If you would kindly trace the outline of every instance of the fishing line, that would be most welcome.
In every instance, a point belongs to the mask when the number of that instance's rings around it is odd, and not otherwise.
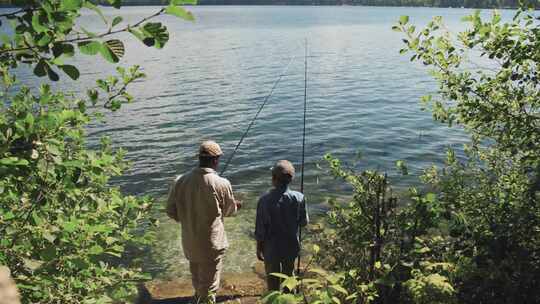
[[[245,138],[258,117],[264,107],[267,103],[269,99],[272,95],[275,89],[281,80],[288,70],[291,63],[297,56],[292,56],[283,71],[276,80],[273,85],[269,93],[265,97],[263,102],[240,139],[233,151],[227,160],[220,174],[223,175],[238,149]]]
[[[307,102],[307,75],[308,67],[307,63],[308,45],[307,38],[305,41],[304,68],[305,66],[304,81],[304,98],[303,121],[303,126],[302,147],[301,172],[300,192],[304,194],[304,177],[305,155],[306,129],[306,124]],[[299,245],[300,249],[298,254],[297,267],[297,272],[300,276],[301,251],[302,239],[302,231],[300,223],[301,216],[299,211],[298,213],[298,229]]]

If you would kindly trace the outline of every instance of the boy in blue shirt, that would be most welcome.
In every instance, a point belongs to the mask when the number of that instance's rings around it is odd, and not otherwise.
[[[299,232],[299,227],[307,226],[308,218],[304,195],[296,191],[290,190],[288,186],[293,179],[295,174],[294,166],[288,160],[279,160],[272,169],[272,184],[275,187],[260,197],[257,207],[255,234],[257,242],[257,256],[259,260],[264,261],[267,278],[268,290],[279,290],[280,279],[269,274],[271,273],[280,273],[291,276],[294,270],[294,263],[299,254],[300,249]]]

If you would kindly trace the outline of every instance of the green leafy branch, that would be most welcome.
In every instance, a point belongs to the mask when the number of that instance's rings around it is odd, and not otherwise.
[[[59,2],[51,1],[44,1],[37,4],[31,2],[34,6],[11,13],[6,18],[12,19],[11,26],[16,30],[13,37],[3,35],[0,47],[0,57],[4,61],[16,66],[18,62],[29,64],[35,64],[34,74],[39,77],[47,76],[54,81],[60,80],[58,75],[52,67],[56,66],[71,78],[77,80],[80,74],[76,66],[64,64],[64,58],[74,57],[76,45],[81,53],[88,55],[100,54],[104,59],[112,63],[117,63],[126,51],[123,42],[117,39],[102,41],[111,36],[127,31],[148,46],[163,48],[170,38],[166,27],[159,22],[149,22],[154,18],[166,14],[191,21],[195,20],[193,14],[179,5],[188,4],[195,4],[195,1],[178,1],[174,0],[167,6],[133,24],[129,24],[121,28],[115,29],[123,20],[119,15],[110,20],[105,17],[100,8],[88,1],[64,0]],[[99,15],[108,28],[105,32],[97,33],[89,31],[82,27],[78,30],[74,29],[76,19],[79,15],[79,10],[83,8],[90,9]],[[120,1],[110,1],[116,7],[120,6]]]
[[[99,79],[96,81],[97,87],[93,89],[90,89],[86,92],[90,102],[94,106],[99,102],[99,90],[106,94],[106,96],[103,101],[103,107],[110,110],[115,111],[119,109],[123,103],[132,103],[133,97],[127,90],[128,85],[139,79],[143,78],[147,75],[140,71],[140,66],[136,65],[127,69],[120,67],[117,68],[117,72],[119,73],[119,77],[114,76],[110,76],[105,79]]]

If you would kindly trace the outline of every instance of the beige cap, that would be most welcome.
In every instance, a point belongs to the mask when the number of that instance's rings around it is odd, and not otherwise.
[[[295,169],[292,163],[287,160],[278,160],[272,168],[272,174],[278,176],[289,176],[291,179],[294,178],[295,173]]]
[[[207,141],[202,142],[199,148],[199,156],[214,157],[221,156],[223,153],[219,145],[215,141],[209,140]]]

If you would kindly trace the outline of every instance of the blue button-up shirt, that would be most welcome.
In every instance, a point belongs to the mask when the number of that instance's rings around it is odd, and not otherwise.
[[[255,233],[256,240],[264,242],[264,248],[263,253],[265,260],[279,260],[298,257],[300,248],[298,232],[299,225],[304,227],[308,222],[308,215],[304,195],[299,192],[290,190],[287,186],[273,188],[259,198],[257,209]]]

